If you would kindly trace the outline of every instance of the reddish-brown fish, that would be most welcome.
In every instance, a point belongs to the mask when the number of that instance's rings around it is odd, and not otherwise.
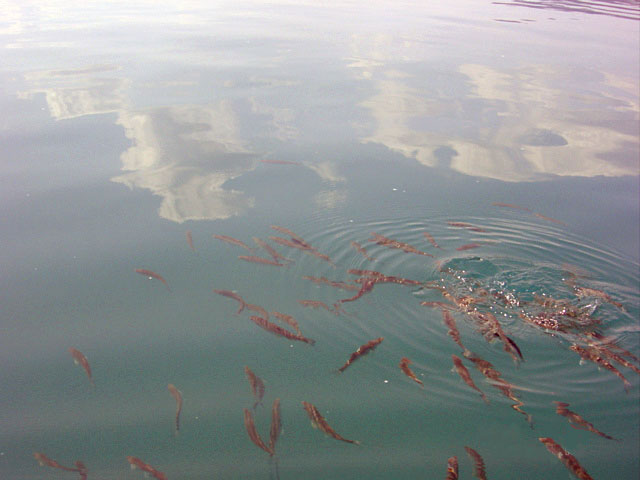
[[[248,366],[244,366],[244,370],[250,385],[251,390],[255,400],[253,407],[254,411],[257,406],[261,403],[265,393],[265,387],[264,383],[261,378],[256,375]]]
[[[357,441],[347,439],[338,434],[326,421],[314,405],[305,401],[302,402],[304,408],[308,415],[311,420],[313,427],[318,429],[335,439],[348,443],[359,445],[360,443]]]
[[[305,245],[309,248],[311,248],[309,244],[301,237],[290,230],[284,227],[273,225],[270,226],[274,230],[289,236],[298,244],[301,245]]]
[[[232,237],[224,235],[215,235],[214,233],[213,238],[223,241],[232,245],[238,246],[247,250],[250,252],[253,252],[253,249],[243,242],[242,241]]]
[[[376,283],[375,278],[365,278],[362,282],[360,289],[354,296],[346,299],[341,299],[340,302],[342,303],[354,301],[360,298],[365,294],[371,292]]]
[[[444,324],[448,327],[448,334],[454,341],[458,345],[459,345],[463,352],[467,352],[466,347],[462,343],[460,338],[460,334],[458,329],[454,318],[448,310],[444,308],[441,308],[443,319]]]
[[[478,232],[487,232],[487,231],[481,228],[468,223],[462,222],[448,222],[449,225],[454,227],[467,229],[471,231]]]
[[[544,220],[548,221],[565,226],[566,226],[566,223],[556,219],[549,217],[543,215],[539,213],[534,213],[535,216]]]
[[[458,461],[456,456],[453,456],[448,459],[447,464],[447,475],[445,479],[446,480],[458,480]]]
[[[406,243],[396,240],[385,237],[374,232],[371,232],[372,241],[380,245],[389,247],[390,248],[399,249],[407,253],[412,253],[429,257],[433,257],[433,255],[422,251]]]
[[[358,242],[352,241],[351,246],[355,248],[357,252],[361,254],[365,258],[370,261],[374,261],[375,259],[369,255],[365,248],[361,246]]]
[[[588,360],[603,368],[608,370],[617,376],[622,380],[626,392],[628,393],[631,386],[630,382],[624,377],[622,373],[607,360],[603,357],[597,349],[593,347],[585,348],[573,343],[569,348],[580,355],[583,360]]]
[[[424,233],[423,231],[423,236],[436,248],[440,248],[438,244],[436,242],[432,235],[425,231]]]
[[[587,430],[596,434],[604,438],[612,440],[617,440],[612,437],[603,433],[595,428],[592,424],[584,419],[576,413],[568,409],[569,404],[565,402],[553,401],[556,405],[556,414],[566,417],[569,422],[573,428]]]
[[[493,202],[492,205],[495,206],[509,208],[521,210],[529,212],[531,211],[529,208],[523,207],[517,205],[506,203],[497,202]]]
[[[339,371],[342,372],[348,367],[356,360],[363,355],[368,353],[374,349],[383,341],[384,337],[380,337],[370,341],[365,344],[361,345],[356,351],[352,353],[350,357],[343,366],[339,368]]]
[[[302,278],[313,282],[317,284],[326,285],[345,290],[358,290],[361,288],[357,285],[353,284],[344,282],[334,281],[330,280],[325,277],[302,276]]]
[[[286,314],[280,312],[274,311],[271,312],[274,317],[288,325],[294,329],[297,335],[302,335],[301,331],[299,327],[298,323],[293,316]]]
[[[293,261],[285,257],[279,253],[272,247],[260,238],[253,237],[254,242],[259,246],[265,250],[272,258],[274,262],[281,263],[278,261],[282,260],[284,262],[292,263]]]
[[[325,303],[321,301],[313,300],[298,300],[298,304],[299,303],[303,306],[311,308],[322,308],[327,310],[328,311],[337,315],[339,313],[338,312],[330,307]]]
[[[471,243],[469,244],[465,244],[455,249],[458,251],[464,251],[481,247],[483,245],[476,243]]]
[[[175,426],[176,435],[179,431],[180,427],[180,416],[182,408],[183,401],[181,392],[172,384],[168,384],[168,389],[170,393],[174,398],[176,402]]]
[[[190,230],[186,232],[186,239],[189,246],[194,252],[196,251],[194,245],[193,240],[192,233]]]
[[[487,480],[486,473],[486,468],[483,459],[479,453],[475,450],[467,446],[464,447],[474,464],[474,476],[480,480]]]
[[[245,261],[262,264],[266,265],[279,266],[283,266],[283,264],[276,261],[261,257],[255,256],[238,256],[238,259],[241,259]]]
[[[545,445],[545,446],[550,453],[558,458],[565,466],[568,470],[580,480],[594,480],[579,463],[575,457],[567,452],[556,442],[552,438],[546,437],[539,437],[538,440]]]
[[[138,468],[144,472],[152,475],[155,479],[160,480],[168,480],[165,474],[139,459],[139,458],[131,456],[127,456],[126,458],[130,465],[132,469]]]
[[[255,316],[251,316],[250,318],[254,323],[262,328],[267,331],[286,338],[290,340],[295,340],[304,342],[313,345],[316,341],[303,336],[295,334],[261,317]]]
[[[226,297],[231,298],[239,302],[240,304],[238,311],[236,313],[238,314],[242,312],[247,305],[240,295],[228,290],[221,290],[213,289],[214,292],[218,294]]]
[[[270,429],[270,433],[269,446],[271,450],[275,452],[275,446],[280,434],[282,427],[280,412],[280,402],[279,398],[276,398],[273,403],[272,408],[272,412]]]
[[[38,461],[41,466],[46,466],[62,470],[67,471],[77,472],[79,469],[75,468],[66,467],[53,460],[49,458],[43,453],[36,452],[33,454],[36,461]]]
[[[423,382],[417,378],[413,371],[410,369],[409,364],[411,364],[411,362],[408,358],[404,357],[403,357],[400,362],[399,366],[403,373],[411,379],[422,386],[424,386]]]
[[[260,316],[266,320],[269,320],[269,314],[266,309],[258,305],[250,304],[246,304],[246,308],[252,311],[258,312],[259,316]]]
[[[253,416],[250,410],[244,408],[244,419],[245,427],[250,438],[253,443],[260,448],[266,452],[272,457],[275,453],[273,449],[266,445],[258,433],[256,429]]]
[[[453,354],[452,358],[456,371],[466,384],[475,390],[480,393],[481,397],[487,404],[488,400],[486,396],[475,384],[472,379],[468,370],[463,364],[461,359],[457,356]]]
[[[80,479],[78,480],[87,480],[88,474],[88,470],[84,463],[83,462],[79,460],[75,462],[76,470],[79,474],[80,475]]]
[[[152,271],[151,270],[138,268],[139,269],[135,269],[135,272],[148,277],[156,279],[162,282],[166,287],[170,292],[170,290],[169,286],[166,280],[160,275]]]
[[[72,356],[73,360],[76,365],[81,365],[85,371],[88,378],[91,384],[94,385],[91,369],[88,361],[85,355],[78,350],[72,347],[71,346],[68,350]]]

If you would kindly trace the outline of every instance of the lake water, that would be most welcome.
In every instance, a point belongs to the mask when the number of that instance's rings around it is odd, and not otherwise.
[[[461,478],[472,478],[474,466],[464,447],[471,447],[484,459],[488,479],[567,479],[570,472],[538,439],[548,436],[572,454],[594,479],[637,479],[640,474],[640,387],[637,358],[640,354],[639,3],[585,1],[323,2],[278,0],[271,2],[5,2],[0,5],[0,159],[0,385],[0,479],[82,479],[81,472],[37,465],[36,451],[69,469],[82,460],[91,480],[144,479],[143,471],[130,469],[126,456],[136,457],[171,479],[445,479],[448,457],[457,456]],[[233,290],[248,303],[292,315],[313,345],[269,333],[250,320],[257,312],[212,290]],[[242,410],[252,411],[256,429],[268,447],[272,403],[279,397],[282,427],[273,458],[250,440]],[[345,443],[313,426],[301,402],[313,404],[337,434],[361,444]],[[555,410],[559,401],[615,441],[572,425]],[[272,259],[252,238],[264,240],[288,259],[271,266],[237,258],[245,254]],[[255,409],[245,365],[265,382],[264,400]],[[357,347],[384,337],[376,349],[339,371]],[[175,433],[176,402],[166,385],[174,384],[183,397],[179,434]],[[454,369],[453,354],[462,361],[479,392],[468,386]],[[448,333],[443,310],[452,315],[467,355]],[[75,348],[88,358],[94,386],[68,350]],[[304,276],[351,283],[351,290],[314,282]],[[305,307],[298,300],[318,300],[340,312]],[[350,269],[373,270],[400,280],[348,273]],[[422,387],[398,367],[404,356]],[[212,236],[229,236],[250,245],[251,251]],[[156,272],[168,283],[136,273],[136,268]],[[479,357],[493,364],[494,371],[475,368]],[[267,325],[294,330],[271,315]],[[277,244],[273,236],[287,239],[294,247]]]

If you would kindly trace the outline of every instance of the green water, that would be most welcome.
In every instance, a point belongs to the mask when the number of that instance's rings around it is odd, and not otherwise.
[[[484,459],[489,479],[567,479],[568,471],[537,439],[550,436],[577,458],[594,479],[639,477],[640,385],[633,369],[611,362],[631,384],[627,393],[620,378],[569,350],[583,332],[595,330],[640,356],[638,6],[587,4],[580,12],[561,2],[530,9],[517,4],[461,1],[426,7],[416,2],[343,2],[332,7],[308,2],[126,3],[0,5],[0,105],[2,109],[0,191],[0,479],[78,479],[78,473],[38,465],[32,454],[39,451],[68,468],[81,459],[93,479],[140,479],[144,473],[131,470],[125,456],[136,456],[171,478],[392,479],[445,478],[448,457],[458,456],[461,478],[472,478],[473,467],[464,446],[474,448]],[[464,347],[495,365],[533,419],[533,427],[467,358],[446,332],[441,310],[420,302],[446,302],[442,291],[475,297],[478,311],[495,314],[504,332],[521,350],[524,361],[514,361],[498,338],[483,338],[480,323],[461,309],[452,312]],[[369,269],[438,287],[380,283],[356,301],[342,303],[343,315],[307,308],[297,301],[307,299],[333,304],[356,293],[310,282],[304,275],[353,282],[349,269]],[[213,289],[234,290],[251,304],[293,315],[314,345],[288,340],[258,328],[233,300],[214,294]],[[263,404],[254,411],[257,431],[268,442],[272,401],[280,398],[283,430],[276,446],[277,463],[249,440],[242,414],[255,403],[243,367],[248,366],[266,383]],[[533,327],[520,316],[545,312],[536,297],[562,299],[600,323],[559,332]],[[260,265],[236,258],[250,252],[212,237],[227,234],[257,249],[254,254],[269,258],[251,239],[260,237],[292,261],[285,266]],[[290,229],[335,263],[273,242],[273,225]],[[360,444],[343,443],[313,428],[301,402],[313,403],[337,433]],[[618,442],[573,427],[554,410],[558,400]],[[359,346],[381,336],[382,344],[340,373],[336,372]],[[488,404],[453,371],[452,354],[460,357]],[[372,231],[434,256],[409,253],[372,242]],[[182,392],[181,429],[174,433],[175,400],[166,388],[170,382]],[[71,359],[70,346],[87,356],[95,386]],[[398,365],[405,356],[424,388],[403,374]],[[594,294],[578,297],[576,286],[608,293],[610,302]],[[170,286],[136,273],[140,267],[159,273]],[[360,243],[374,260],[366,259],[351,243]],[[469,223],[483,231],[457,227],[450,222]],[[500,295],[520,301],[507,306]],[[499,201],[529,210],[496,206]],[[186,242],[190,230],[195,251]]]

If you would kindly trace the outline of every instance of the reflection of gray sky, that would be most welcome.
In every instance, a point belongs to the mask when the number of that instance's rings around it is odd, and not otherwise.
[[[361,104],[375,119],[373,128],[361,141],[379,143],[429,166],[441,165],[444,159],[438,152],[448,152],[446,160],[450,168],[466,174],[510,181],[520,181],[542,179],[549,175],[607,176],[636,175],[638,150],[638,104],[632,81],[613,76],[589,72],[592,78],[584,81],[572,77],[572,72],[562,72],[543,66],[532,66],[504,71],[481,65],[467,64],[459,67],[458,71],[466,80],[466,91],[447,97],[428,87],[420,88],[412,75],[392,70],[379,72],[373,81],[378,92]],[[562,85],[582,83],[584,91],[566,91]]]

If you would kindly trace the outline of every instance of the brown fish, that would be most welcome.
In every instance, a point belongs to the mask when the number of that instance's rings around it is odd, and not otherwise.
[[[434,257],[431,254],[424,252],[406,243],[396,240],[385,237],[374,232],[371,232],[372,241],[379,245],[386,246],[390,248],[399,249],[407,253],[412,253],[430,257]]]
[[[169,291],[171,291],[166,280],[160,275],[150,270],[138,268],[139,269],[135,269],[135,272],[146,276],[150,278],[154,278],[162,282],[166,287]]]
[[[342,372],[348,367],[357,359],[363,355],[368,353],[374,349],[383,341],[384,337],[380,337],[370,341],[365,344],[361,345],[356,351],[352,353],[350,357],[347,361],[343,366],[339,368],[339,372]]]
[[[347,439],[338,434],[332,427],[331,428],[318,410],[313,404],[303,401],[302,404],[308,415],[311,420],[313,427],[316,428],[329,435],[333,438],[345,442],[358,445],[360,444],[360,442],[352,440]]]
[[[454,227],[467,229],[471,231],[478,232],[486,232],[488,231],[481,228],[468,223],[462,222],[448,222],[449,225]]]
[[[250,318],[254,323],[262,328],[267,331],[286,338],[290,340],[295,340],[304,342],[313,345],[316,341],[303,336],[295,334],[261,317],[255,316],[251,316]]]
[[[566,226],[566,223],[556,219],[549,217],[543,215],[539,213],[534,213],[533,215],[544,220],[548,221],[565,226]]]
[[[475,390],[480,393],[481,397],[485,402],[485,403],[489,403],[487,398],[485,394],[477,387],[473,381],[467,368],[463,365],[462,360],[458,357],[452,353],[452,358],[456,371],[466,384]]]
[[[255,256],[238,256],[238,259],[241,259],[250,262],[262,264],[266,265],[279,266],[283,266],[283,264],[276,261],[261,257]]]
[[[75,462],[76,470],[79,474],[80,475],[80,479],[78,480],[87,480],[88,474],[88,470],[84,463],[83,462],[79,460]]]
[[[77,365],[81,365],[85,371],[88,378],[91,384],[94,385],[91,369],[88,361],[84,354],[83,354],[78,350],[72,347],[71,346],[68,350],[72,356],[75,364]]]
[[[280,434],[282,427],[280,412],[280,402],[279,398],[276,398],[273,403],[270,429],[270,433],[269,446],[271,450],[275,452],[275,446]]]
[[[371,292],[376,283],[374,278],[365,278],[362,282],[360,289],[353,297],[339,300],[342,303],[354,301],[360,298],[365,294]]]
[[[246,308],[253,311],[257,312],[260,316],[266,320],[269,320],[269,314],[266,309],[258,305],[250,304],[246,304]]]
[[[150,465],[143,462],[143,461],[136,457],[131,456],[127,456],[126,458],[130,465],[132,469],[138,468],[144,472],[152,475],[155,479],[160,480],[168,480],[166,476],[163,472],[159,471]]]
[[[255,400],[253,407],[254,411],[257,406],[261,403],[265,393],[265,386],[262,380],[247,366],[245,366],[244,370],[250,385],[251,390]]]
[[[543,443],[550,453],[558,458],[572,474],[576,476],[580,480],[594,480],[579,463],[575,457],[567,452],[557,443],[552,438],[546,437],[539,437],[538,440]]]
[[[423,382],[417,378],[413,371],[409,368],[409,364],[411,364],[411,362],[408,358],[404,357],[403,357],[400,362],[399,366],[405,375],[422,386],[424,386]]]
[[[272,258],[276,263],[281,263],[278,261],[282,260],[284,262],[293,263],[293,261],[283,256],[267,243],[261,239],[253,236],[254,243],[255,243],[262,248],[267,251],[267,252]]]
[[[573,428],[587,430],[596,434],[604,438],[612,440],[617,440],[612,437],[603,433],[595,428],[591,423],[584,420],[581,416],[574,412],[568,409],[569,404],[565,402],[553,401],[556,405],[556,414],[566,417],[569,422]]]
[[[226,297],[231,298],[239,302],[240,306],[237,312],[236,313],[238,314],[242,312],[247,305],[240,295],[228,290],[221,290],[213,289],[214,292],[218,294]]]
[[[168,384],[168,389],[170,393],[174,398],[176,402],[175,426],[176,435],[179,431],[180,427],[180,415],[182,408],[183,401],[181,392],[172,384]]]
[[[33,454],[36,461],[38,461],[41,466],[47,466],[53,468],[59,469],[64,471],[68,471],[77,472],[79,469],[75,468],[66,467],[53,460],[49,458],[43,453],[36,452]]]
[[[338,311],[330,307],[325,303],[321,301],[313,300],[298,300],[298,304],[299,303],[303,306],[316,309],[317,308],[321,308],[325,309],[330,312],[335,314],[338,315]]]
[[[458,480],[458,461],[456,456],[453,456],[448,459],[447,464],[447,475],[445,479],[446,480]]]
[[[196,250],[194,246],[192,235],[192,233],[190,230],[186,232],[186,239],[189,246],[192,250],[193,251],[195,252]]]
[[[585,348],[573,343],[569,348],[580,355],[582,359],[591,361],[597,365],[610,371],[620,378],[623,382],[625,390],[628,393],[631,386],[630,382],[625,378],[621,372],[602,356],[596,348],[590,347]]]
[[[358,242],[352,241],[351,246],[355,248],[357,252],[361,254],[365,258],[370,261],[374,261],[375,259],[369,255],[365,248],[361,246]]]
[[[334,281],[330,280],[325,277],[302,276],[302,278],[313,282],[317,284],[326,285],[345,290],[358,290],[361,288],[357,285],[353,284],[344,282]]]
[[[305,243],[304,244],[297,241],[291,240],[285,238],[274,236],[269,236],[269,239],[281,245],[305,251],[314,249],[312,247]]]
[[[253,249],[243,242],[242,241],[232,237],[224,235],[215,235],[214,233],[213,238],[223,241],[232,245],[238,246],[247,250],[250,252],[253,252]]]
[[[460,334],[458,329],[454,318],[448,310],[444,308],[441,309],[444,323],[448,328],[448,334],[454,341],[458,345],[459,345],[463,352],[467,352],[466,347],[462,343],[460,338]]]
[[[425,231],[424,233],[423,231],[423,236],[436,248],[440,248],[438,244],[436,242],[432,235]]]
[[[529,212],[532,211],[528,208],[512,204],[499,202],[493,202],[491,205],[500,207],[516,209],[525,211]]]
[[[469,244],[465,244],[455,249],[458,251],[464,251],[481,247],[483,245],[476,243],[471,243]]]
[[[292,327],[295,331],[297,335],[302,335],[301,331],[299,327],[298,323],[293,316],[275,311],[271,312],[271,314],[278,319],[283,322]]]
[[[464,446],[465,450],[474,464],[474,476],[480,480],[487,480],[486,474],[486,470],[485,465],[483,459],[478,452],[468,446]]]
[[[258,433],[256,429],[253,417],[251,411],[245,408],[244,411],[244,419],[245,427],[250,438],[253,443],[260,448],[266,452],[271,456],[275,454],[274,450],[265,444]]]

